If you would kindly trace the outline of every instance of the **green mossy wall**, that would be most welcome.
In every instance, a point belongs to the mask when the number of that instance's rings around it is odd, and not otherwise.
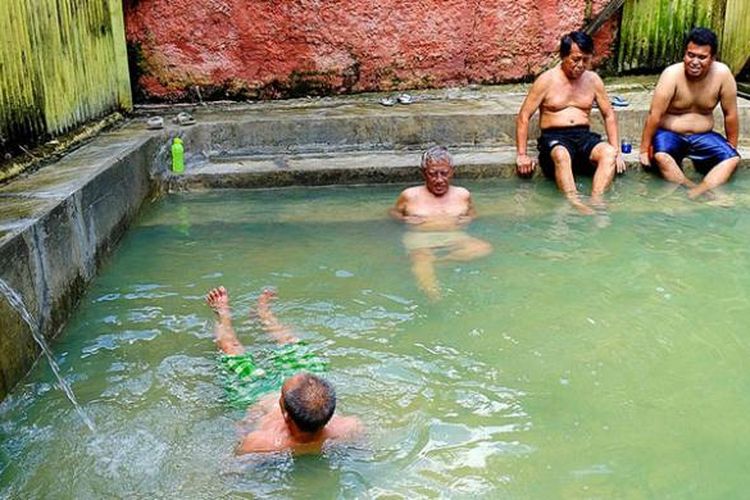
[[[721,44],[721,58],[732,70],[735,74],[739,74],[747,65],[750,60],[750,0],[727,0],[724,30],[724,34]]]
[[[87,121],[98,118],[117,109],[132,109],[121,0],[1,0],[0,5],[0,152],[6,158],[49,138],[69,131]]]
[[[716,32],[720,40],[720,59],[728,64],[735,74],[739,73],[750,55],[750,1],[746,0],[626,0],[623,9],[619,47],[617,59],[619,72],[656,72],[673,63],[682,60],[684,38],[689,30],[695,26],[709,27]]]

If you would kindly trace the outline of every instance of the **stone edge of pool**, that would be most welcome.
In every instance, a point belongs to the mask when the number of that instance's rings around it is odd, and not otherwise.
[[[424,146],[437,143],[447,145],[454,154],[459,178],[510,177],[514,175],[513,118],[523,95],[513,94],[457,101],[433,100],[394,108],[384,108],[371,99],[326,99],[310,103],[298,100],[285,104],[223,106],[196,110],[198,124],[187,127],[172,125],[158,131],[145,130],[143,113],[39,170],[0,187],[0,278],[19,293],[47,339],[61,331],[88,284],[148,198],[167,191],[230,188],[262,188],[286,186],[407,182],[419,180],[418,163]],[[40,353],[23,321],[4,299],[0,301],[0,400],[23,378]],[[635,105],[618,113],[624,137],[634,138],[646,112],[642,93],[625,94]],[[178,176],[168,171],[170,143],[175,136],[182,136],[186,150],[186,172]],[[744,101],[740,109],[742,123],[750,123],[750,102]],[[637,165],[635,152],[627,157],[631,166]],[[750,166],[749,154],[744,154],[743,168]]]

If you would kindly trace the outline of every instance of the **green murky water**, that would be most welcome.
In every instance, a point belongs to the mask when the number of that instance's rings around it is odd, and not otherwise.
[[[431,304],[415,285],[401,240],[404,229],[384,216],[401,187],[393,186],[206,193],[171,197],[147,209],[93,284],[64,334],[52,345],[64,374],[98,428],[92,436],[53,383],[49,369],[41,363],[0,407],[0,495],[10,498],[65,498],[404,497],[464,496],[527,498],[741,497],[750,483],[750,370],[746,369],[750,343],[746,326],[750,317],[750,180],[743,174],[728,190],[732,209],[691,202],[655,180],[633,174],[615,184],[608,218],[583,218],[571,213],[548,182],[487,181],[470,183],[481,216],[468,232],[493,244],[493,255],[475,262],[442,264],[437,270],[445,298]],[[369,429],[364,442],[329,450],[323,457],[233,457],[241,412],[225,405],[216,366],[210,315],[201,298],[208,288],[224,283],[233,298],[237,331],[248,346],[270,344],[248,313],[263,286],[278,288],[277,315],[328,358],[342,413],[358,415]]]

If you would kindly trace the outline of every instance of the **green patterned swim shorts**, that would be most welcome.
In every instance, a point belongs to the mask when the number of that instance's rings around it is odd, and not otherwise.
[[[254,403],[260,396],[280,389],[284,381],[291,376],[302,371],[314,373],[322,373],[327,371],[328,363],[311,350],[307,344],[303,342],[282,345],[277,348],[263,353],[262,362],[258,362],[251,353],[233,356],[223,354],[219,356],[219,363],[222,368],[222,377],[227,399],[232,406],[244,408]]]

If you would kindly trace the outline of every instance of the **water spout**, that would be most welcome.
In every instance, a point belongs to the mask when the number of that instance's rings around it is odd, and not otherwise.
[[[95,432],[94,424],[77,401],[73,392],[68,383],[64,380],[60,374],[59,367],[55,360],[49,347],[33,317],[26,308],[19,294],[7,284],[4,280],[0,279],[0,294],[5,296],[12,308],[17,311],[24,321],[29,327],[33,338],[40,347],[47,360],[50,367],[58,382],[58,384],[81,418],[86,426],[93,432]]]

